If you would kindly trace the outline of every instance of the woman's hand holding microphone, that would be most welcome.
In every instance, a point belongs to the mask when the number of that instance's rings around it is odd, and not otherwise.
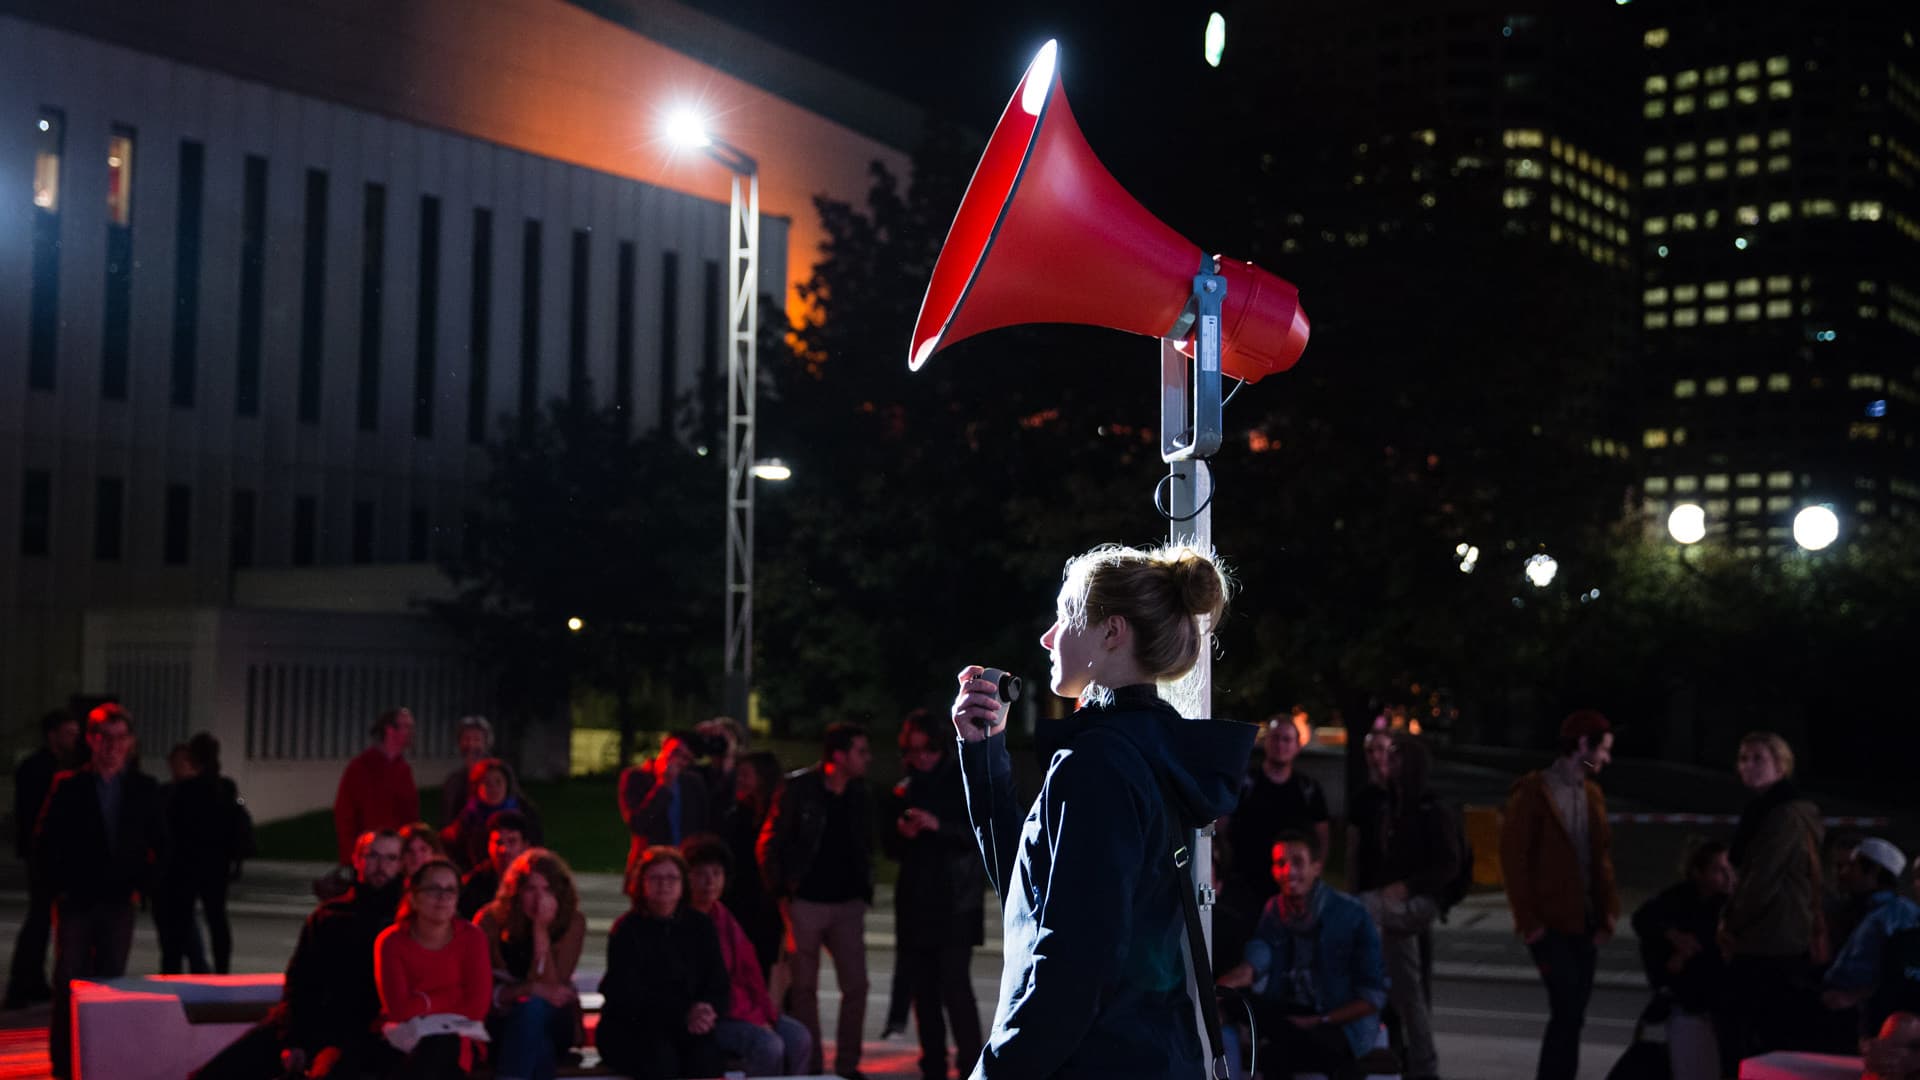
[[[1004,731],[1008,716],[1008,702],[1001,697],[1001,681],[982,677],[988,674],[988,670],[979,665],[969,665],[958,674],[959,687],[952,707],[951,716],[957,732],[964,741],[977,742]]]

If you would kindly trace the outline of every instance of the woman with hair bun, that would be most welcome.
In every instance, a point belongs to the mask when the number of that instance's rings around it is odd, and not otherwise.
[[[1160,696],[1156,684],[1176,680],[1193,669],[1227,605],[1229,581],[1210,553],[1178,545],[1147,550],[1104,545],[1068,561],[1053,624],[1039,642],[1051,656],[1051,691],[1080,703],[1063,748],[1053,754],[1039,795],[1022,819],[1004,736],[1007,709],[977,664],[962,670],[953,709],[972,825],[1003,908],[1004,966],[992,1031],[972,1077],[1162,1077],[1184,1073],[1206,1057],[1189,996],[1181,890],[1192,881],[1172,864],[1175,840],[1229,812],[1257,730],[1248,724],[1184,718]]]

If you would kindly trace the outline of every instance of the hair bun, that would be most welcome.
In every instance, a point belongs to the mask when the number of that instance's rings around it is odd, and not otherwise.
[[[1171,545],[1161,550],[1162,559],[1169,567],[1180,593],[1182,607],[1192,615],[1207,617],[1211,625],[1217,625],[1224,613],[1229,598],[1230,582],[1212,554],[1190,545]]]

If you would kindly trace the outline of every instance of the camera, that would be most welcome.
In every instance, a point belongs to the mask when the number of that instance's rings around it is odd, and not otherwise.
[[[695,759],[716,759],[724,757],[729,747],[728,740],[720,734],[697,730],[673,732],[673,736],[684,744]]]
[[[976,678],[994,683],[1000,702],[1009,704],[1020,699],[1023,688],[1022,680],[1017,676],[999,669],[986,668]],[[975,720],[976,725],[984,729],[991,726],[989,721]]]

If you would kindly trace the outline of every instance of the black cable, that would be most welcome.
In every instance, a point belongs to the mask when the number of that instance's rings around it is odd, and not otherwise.
[[[1257,1019],[1251,1007],[1250,997],[1239,989],[1230,987],[1215,987],[1216,1005],[1219,997],[1230,996],[1240,1002],[1246,1015],[1249,1032],[1248,1045],[1249,1061],[1246,1075],[1250,1077],[1257,1076],[1258,1031],[1257,1026]]]
[[[1157,483],[1153,495],[1153,502],[1156,510],[1162,517],[1171,522],[1187,522],[1196,518],[1209,507],[1214,496],[1213,478],[1210,464],[1203,458],[1195,458],[1196,465],[1205,465],[1209,488],[1207,498],[1190,514],[1183,516],[1176,516],[1167,508],[1164,492],[1167,485],[1175,478],[1171,471]]]

